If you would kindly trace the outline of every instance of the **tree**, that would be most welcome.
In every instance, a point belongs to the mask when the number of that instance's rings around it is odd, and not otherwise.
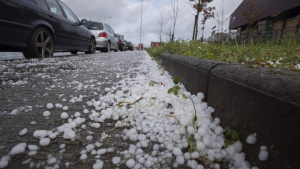
[[[172,27],[173,25],[172,30],[171,40],[173,43],[174,39],[175,30],[177,19],[178,14],[184,7],[180,9],[179,10],[178,0],[170,0],[172,9],[171,8],[171,13],[169,12],[170,17],[172,22]]]
[[[163,12],[160,12],[160,17],[158,21],[159,27],[159,32],[158,32],[160,43],[162,39],[163,25]]]
[[[222,4],[221,7],[221,11],[220,11],[216,13],[216,17],[215,19],[217,22],[218,26],[218,30],[222,31],[220,32],[222,33],[224,28],[224,24],[228,22],[229,24],[230,20],[230,17],[226,18],[225,19],[225,15],[224,4],[225,0],[222,0],[221,3]]]
[[[262,13],[265,13],[268,8],[266,8],[262,11],[258,10],[256,14],[253,12],[255,12],[256,0],[250,0],[248,4],[249,8],[249,10],[245,12],[246,11],[241,11],[242,15],[245,16],[246,16],[246,20],[244,20],[248,23],[247,32],[248,35],[252,32],[254,24],[255,24],[255,20],[256,22],[260,16],[264,14]]]
[[[196,12],[194,26],[193,34],[193,38],[191,39],[195,40],[197,39],[198,29],[198,23],[199,15],[202,11],[203,15],[203,19],[201,20],[203,25],[202,30],[204,30],[204,25],[206,21],[207,20],[212,17],[214,17],[214,13],[211,11],[215,9],[215,7],[207,7],[207,4],[213,1],[214,0],[189,0],[189,3],[195,11]]]
[[[202,33],[201,42],[203,41],[203,32],[205,28],[205,24],[207,20],[214,17],[214,13],[211,11],[215,8],[207,7],[209,8],[204,8],[203,11],[203,19],[201,20],[202,22],[202,27],[203,25],[202,29]]]

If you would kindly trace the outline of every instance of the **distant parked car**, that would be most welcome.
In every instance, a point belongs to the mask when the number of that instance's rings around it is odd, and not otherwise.
[[[119,49],[118,41],[119,43],[119,41],[116,35],[113,30],[109,25],[102,22],[88,22],[85,25],[93,34],[96,38],[97,45],[96,48],[100,50],[102,52],[109,52],[113,49],[116,53]]]
[[[122,51],[126,51],[127,49],[127,44],[124,40],[124,35],[121,35],[117,34],[117,37],[119,41],[118,45],[119,43],[119,49]]]
[[[127,49],[133,51],[134,51],[134,44],[133,44],[130,42],[125,41],[127,44]]]
[[[78,51],[83,51],[87,53],[95,53],[96,49],[96,43],[94,35],[85,27],[81,26],[88,22],[84,19],[79,21],[75,14],[62,2],[58,0],[0,0],[0,51],[7,51],[14,52],[16,51],[23,52],[25,58],[44,58],[53,56],[53,52],[62,52],[69,51],[75,55]]]

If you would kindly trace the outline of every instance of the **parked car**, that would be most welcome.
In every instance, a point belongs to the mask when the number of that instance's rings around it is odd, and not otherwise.
[[[87,24],[85,24],[85,28],[86,26],[93,34],[96,38],[97,45],[96,48],[100,50],[102,52],[109,52],[113,49],[116,53],[119,49],[119,44],[118,46],[119,41],[116,35],[113,30],[109,25],[102,22],[87,22]]]
[[[133,51],[134,51],[134,44],[133,44],[130,42],[125,41],[127,45],[127,49]]]
[[[119,43],[118,42],[119,46],[119,49],[122,51],[126,51],[127,49],[127,44],[124,40],[124,35],[121,35],[117,34],[117,36]]]
[[[79,21],[75,14],[62,2],[58,0],[0,0],[0,6],[1,10],[0,15],[0,51],[9,51],[13,52],[18,51],[23,52],[25,58],[44,58],[53,56],[53,52],[62,52],[69,51],[73,54],[75,54],[79,51],[83,51],[87,53],[95,53],[96,49],[96,42],[94,36],[86,27],[82,26],[88,22],[84,19]]]

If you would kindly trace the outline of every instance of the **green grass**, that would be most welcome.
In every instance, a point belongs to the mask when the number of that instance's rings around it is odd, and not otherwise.
[[[206,44],[201,43],[198,41],[193,41],[185,40],[165,43],[165,46],[161,46],[156,48],[151,49],[147,49],[148,53],[153,57],[155,57],[162,53],[168,53],[182,55],[190,57],[194,57],[210,59],[221,61],[225,61],[231,63],[241,63],[246,64],[250,67],[270,67],[277,68],[282,70],[299,71],[295,66],[300,63],[300,40],[296,38],[292,38],[287,40],[281,40],[275,43],[271,42],[264,42],[256,43],[250,42],[243,45],[239,45],[236,43],[230,45],[225,43],[219,44],[212,43]]]

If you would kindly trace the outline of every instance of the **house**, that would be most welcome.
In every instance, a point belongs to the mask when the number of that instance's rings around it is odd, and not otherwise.
[[[151,48],[154,48],[159,46],[163,46],[163,43],[161,42],[151,42]]]
[[[249,34],[246,29],[249,25],[246,20],[246,16],[242,15],[242,11],[246,12],[250,9],[249,4],[249,0],[244,0],[232,14],[230,21],[229,29],[237,30],[236,35],[238,42],[243,42],[243,41],[251,39],[255,41],[270,41],[272,40],[276,41],[280,39],[286,39],[297,36],[299,34],[300,22],[300,0],[256,0],[256,6],[254,7],[253,14],[257,14],[260,10],[265,12],[255,20],[252,26],[253,31]]]
[[[211,41],[217,42],[221,42],[225,40],[225,39],[228,35],[228,33],[214,30],[213,32],[212,30],[211,37]]]

